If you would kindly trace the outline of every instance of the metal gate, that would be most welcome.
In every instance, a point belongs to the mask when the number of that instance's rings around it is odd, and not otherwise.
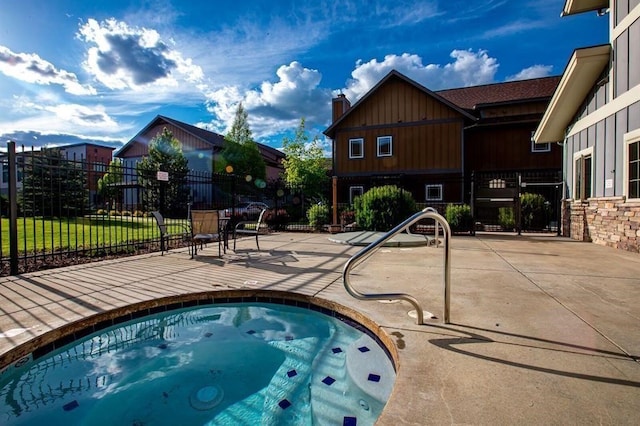
[[[537,171],[535,172],[484,172],[472,174],[471,189],[471,204],[474,221],[474,230],[491,231],[504,231],[555,232],[560,233],[560,219],[562,190],[563,184],[560,171]]]

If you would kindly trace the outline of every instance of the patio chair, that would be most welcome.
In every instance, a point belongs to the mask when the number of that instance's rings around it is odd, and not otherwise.
[[[216,210],[191,210],[191,217],[192,240],[191,255],[192,259],[197,253],[198,244],[202,250],[202,248],[205,243],[214,242],[214,241],[218,242],[218,257],[221,257],[222,238],[220,230],[219,212]]]
[[[267,209],[263,209],[260,213],[256,221],[241,221],[236,224],[234,228],[233,235],[234,245],[233,249],[236,250],[236,245],[237,235],[255,235],[257,249],[260,250],[258,238],[260,233],[261,226],[266,213]]]
[[[160,241],[161,255],[163,255],[164,251],[168,251],[168,247],[167,242],[173,237],[179,236],[183,238],[188,238],[191,234],[191,230],[187,224],[179,222],[168,224],[166,223],[162,214],[158,211],[152,211],[151,213],[155,220],[160,232]],[[170,228],[175,229],[179,229],[179,232],[170,232],[169,230]]]

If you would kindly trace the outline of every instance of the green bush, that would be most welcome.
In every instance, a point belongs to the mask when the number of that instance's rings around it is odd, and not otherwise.
[[[406,219],[418,210],[410,192],[392,185],[373,188],[354,200],[355,219],[360,229],[386,232]]]
[[[500,207],[499,210],[499,224],[503,230],[512,230],[516,227],[514,211],[512,207]]]
[[[545,197],[539,194],[525,193],[520,196],[522,220],[522,230],[537,230],[544,229],[546,225],[548,214],[548,207]]]
[[[445,211],[445,218],[449,224],[452,231],[472,231],[472,217],[471,210],[470,206],[466,204],[460,205],[448,204]]]
[[[330,215],[329,208],[326,204],[315,204],[308,209],[306,214],[310,225],[314,227],[317,231],[318,230],[322,229],[323,225],[329,224],[331,221]]]

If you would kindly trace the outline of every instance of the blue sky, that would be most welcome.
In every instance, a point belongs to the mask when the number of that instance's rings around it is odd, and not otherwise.
[[[433,90],[561,74],[574,49],[608,42],[608,15],[599,18],[595,12],[560,18],[564,0],[402,0],[388,1],[366,0],[188,1],[170,0],[136,1],[114,0],[0,0],[0,149],[11,139],[26,146],[49,146],[87,141],[120,147],[159,114],[225,134],[239,102],[244,104],[255,140],[278,148],[304,116],[310,136],[319,135],[330,123],[330,99],[342,91],[353,104],[393,68]]]

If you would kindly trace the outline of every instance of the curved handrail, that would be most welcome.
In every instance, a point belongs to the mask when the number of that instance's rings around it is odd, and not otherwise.
[[[447,325],[450,321],[450,244],[451,230],[449,225],[445,218],[438,213],[435,209],[428,207],[416,213],[370,244],[351,257],[346,263],[343,269],[343,284],[347,292],[353,297],[360,300],[390,300],[399,299],[407,301],[413,305],[416,310],[418,326],[424,324],[424,320],[423,311],[418,301],[411,295],[404,293],[387,293],[365,294],[358,291],[351,286],[349,274],[354,267],[368,258],[386,242],[396,235],[400,233],[405,229],[422,219],[433,219],[442,226],[444,237],[444,321]]]

